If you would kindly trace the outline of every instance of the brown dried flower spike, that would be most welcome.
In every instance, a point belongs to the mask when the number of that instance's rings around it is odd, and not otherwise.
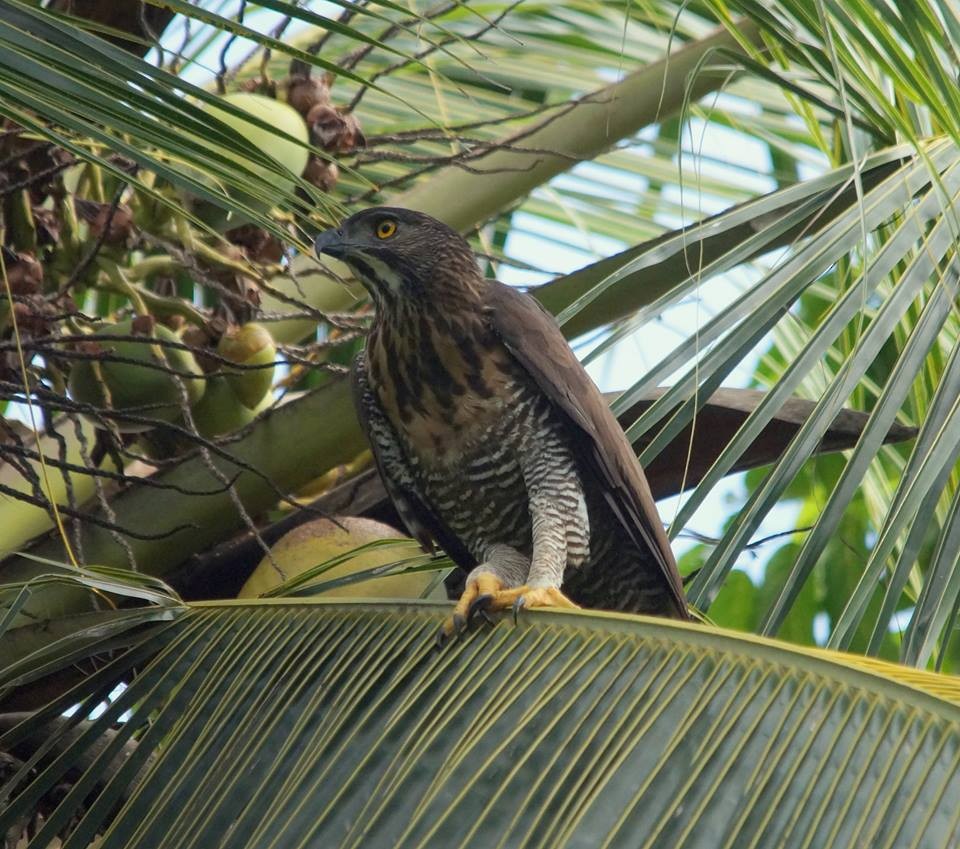
[[[339,169],[335,162],[329,161],[316,156],[311,156],[303,174],[303,179],[325,192],[330,192],[335,186],[339,177]]]
[[[114,208],[112,204],[94,202],[86,199],[75,198],[74,203],[78,216],[88,223],[92,238],[101,239],[107,244],[129,247],[135,230],[133,214],[129,206],[121,203]]]
[[[4,260],[6,268],[6,273],[12,294],[17,295],[24,295],[33,294],[40,291],[43,281],[43,268],[40,262],[30,253],[15,253],[4,250]]]
[[[226,236],[231,243],[242,248],[248,259],[254,262],[269,263],[279,263],[283,257],[283,245],[277,237],[251,223],[248,223],[227,231]]]
[[[287,82],[287,102],[303,116],[307,116],[311,109],[318,104],[328,104],[330,100],[330,87],[333,81],[333,75],[328,73],[318,78],[311,75],[307,76],[299,74],[291,76]]]
[[[366,141],[358,121],[353,114],[344,112],[339,108],[327,103],[316,103],[307,114],[306,120],[313,142],[327,152],[343,154],[366,146]]]

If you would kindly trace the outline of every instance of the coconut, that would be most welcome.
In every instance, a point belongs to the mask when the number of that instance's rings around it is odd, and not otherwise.
[[[129,413],[168,422],[176,420],[181,414],[182,397],[176,376],[147,364],[165,365],[178,373],[191,407],[201,399],[207,385],[192,352],[171,347],[150,344],[151,338],[162,341],[179,342],[179,337],[166,327],[140,317],[103,328],[97,334],[104,336],[143,336],[142,340],[104,340],[82,343],[81,350],[100,355],[101,359],[77,360],[72,367],[68,385],[71,396],[79,402],[103,409]],[[151,428],[152,424],[118,420],[114,422],[121,432],[142,432]],[[103,424],[94,417],[94,424]]]
[[[337,517],[337,519],[317,518],[292,529],[270,548],[272,557],[264,557],[238,594],[240,598],[254,598],[328,560],[349,555],[358,547],[381,540],[396,540],[397,545],[387,545],[360,551],[317,577],[314,583],[340,578],[416,555],[419,551],[408,539],[391,527],[367,518],[353,517]],[[434,582],[435,574],[420,572],[370,578],[357,583],[329,589],[323,595],[327,597],[403,598],[421,598]],[[444,599],[443,584],[430,597]]]
[[[263,128],[250,121],[214,106],[207,106],[207,112],[231,128],[261,151],[274,159],[294,176],[301,176],[309,156],[309,150],[278,134],[283,133],[304,143],[308,143],[309,135],[305,122],[298,112],[286,103],[262,95],[246,92],[226,94],[221,99],[235,108],[254,116],[275,130]],[[293,177],[280,177],[272,170],[242,155],[204,141],[213,157],[233,161],[277,187],[276,201],[280,199],[280,192],[289,197],[297,184]],[[193,213],[214,229],[221,230],[246,223],[246,218],[230,213],[212,203],[189,196]],[[225,191],[239,202],[259,212],[267,212],[274,203],[224,185]],[[210,175],[189,169],[193,177],[211,186],[216,182]]]
[[[273,399],[265,395],[255,408],[248,407],[236,396],[226,378],[219,376],[212,376],[207,379],[207,388],[204,396],[196,406],[192,408],[191,413],[197,432],[208,439],[228,434],[238,430],[253,421],[256,416],[270,405]]]
[[[243,366],[263,366],[259,368],[247,368],[243,370],[229,372],[226,378],[237,397],[250,409],[256,408],[272,386],[274,374],[273,364],[276,356],[276,348],[271,334],[261,325],[251,322],[225,333],[219,342],[217,350],[222,357]]]

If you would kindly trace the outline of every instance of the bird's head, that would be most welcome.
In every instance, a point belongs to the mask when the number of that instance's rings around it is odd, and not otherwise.
[[[417,300],[427,302],[476,294],[482,279],[473,252],[464,238],[447,225],[425,214],[401,208],[374,207],[352,215],[335,228],[322,232],[315,241],[316,254],[331,256],[341,260],[349,267],[376,301],[386,305]]]

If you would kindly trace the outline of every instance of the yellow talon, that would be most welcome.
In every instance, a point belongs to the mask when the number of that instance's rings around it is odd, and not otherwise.
[[[437,644],[442,647],[449,639],[459,636],[466,631],[476,614],[513,609],[515,614],[521,608],[545,607],[580,608],[555,587],[529,587],[525,585],[513,588],[504,588],[501,580],[491,573],[480,573],[467,586],[457,603],[452,614],[443,623],[437,635]]]
[[[527,608],[538,607],[558,607],[571,609],[579,609],[579,606],[566,597],[558,587],[528,587],[524,585],[513,589],[504,591],[497,600],[500,606],[496,609],[503,609],[514,606]]]
[[[503,591],[501,580],[491,573],[479,573],[474,581],[469,582],[450,616],[445,619],[437,635],[437,645],[442,646],[450,639],[458,636],[467,630],[476,603],[486,597],[494,597]]]

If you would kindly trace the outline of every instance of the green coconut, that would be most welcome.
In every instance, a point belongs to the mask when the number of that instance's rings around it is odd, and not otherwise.
[[[265,395],[261,397],[260,403],[253,408],[249,407],[237,397],[227,379],[221,376],[213,376],[207,378],[207,390],[198,404],[191,409],[191,414],[198,433],[208,439],[232,433],[253,421],[256,416],[270,405],[272,398]]]
[[[268,330],[261,325],[251,322],[224,334],[219,342],[217,352],[226,359],[243,366],[263,366],[227,373],[226,378],[237,397],[250,409],[256,408],[271,389],[273,383],[276,349],[274,341]]]
[[[203,397],[206,385],[203,373],[191,352],[166,346],[149,344],[151,338],[172,342],[181,341],[175,333],[162,325],[153,325],[151,333],[141,331],[144,322],[142,318],[122,321],[98,331],[100,336],[143,336],[142,341],[121,340],[113,341],[106,339],[82,344],[82,349],[92,353],[101,353],[104,359],[77,360],[72,367],[68,384],[70,395],[77,401],[103,409],[129,413],[168,422],[180,418],[182,399],[177,378],[171,374],[145,364],[165,365],[179,374],[190,405],[194,405]],[[116,427],[123,432],[141,432],[151,429],[152,424],[115,420]],[[113,358],[134,361],[120,362]],[[93,418],[95,424],[102,423]]]
[[[229,151],[205,141],[213,156],[233,161],[277,187],[277,197],[292,194],[296,184],[294,177],[302,174],[309,156],[308,150],[274,132],[214,106],[208,106],[207,111],[287,169],[293,176],[279,176],[272,170],[234,151]],[[276,130],[304,143],[308,143],[309,135],[305,122],[299,113],[287,104],[258,94],[239,92],[226,95],[221,99],[242,111],[251,114]],[[192,204],[194,213],[212,227],[219,230],[245,223],[243,217],[232,214],[208,201],[194,199]],[[226,192],[238,201],[259,212],[267,212],[274,203],[225,185]],[[196,177],[213,186],[214,180],[208,175],[191,172]]]

